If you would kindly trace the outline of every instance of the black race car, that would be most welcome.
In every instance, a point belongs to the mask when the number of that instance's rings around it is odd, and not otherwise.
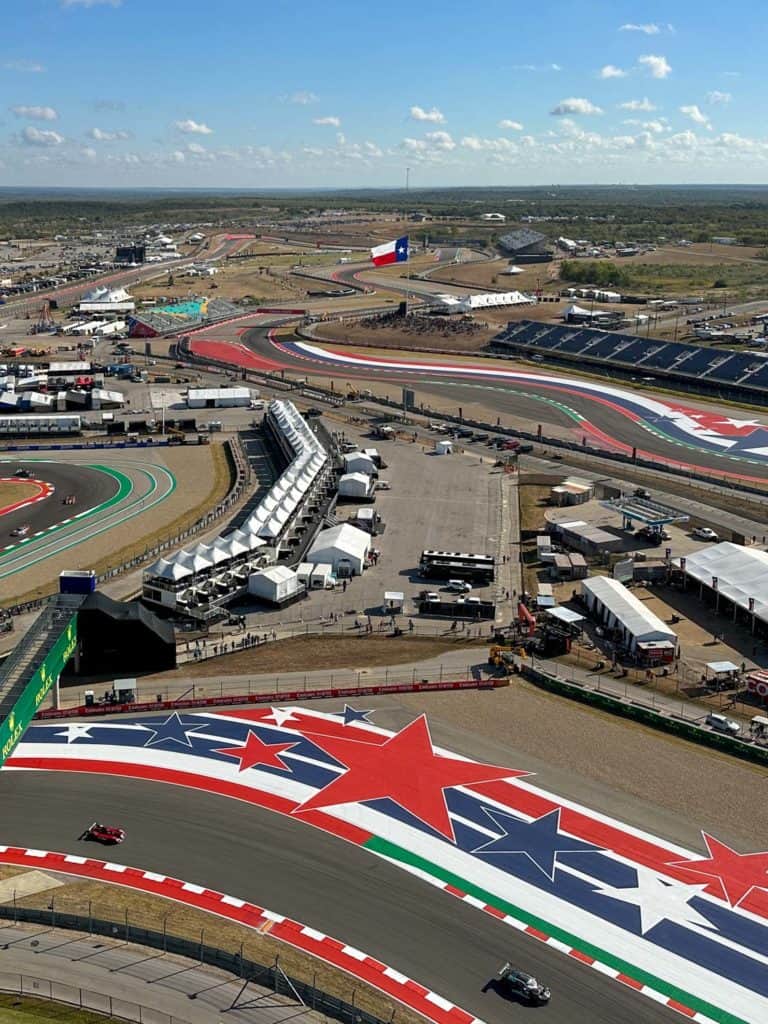
[[[14,474],[15,477],[20,478],[28,478],[31,476],[30,471],[22,467],[17,470]]]
[[[551,994],[549,988],[541,984],[533,977],[524,972],[512,967],[508,961],[497,972],[498,978],[505,989],[531,1005],[541,1005],[549,1002]]]

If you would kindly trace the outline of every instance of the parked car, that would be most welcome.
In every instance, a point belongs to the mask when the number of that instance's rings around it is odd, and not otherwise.
[[[472,592],[472,586],[468,581],[454,579],[452,580],[448,580],[446,588],[450,591],[464,594]]]
[[[712,729],[721,732],[734,736],[740,734],[740,725],[735,720],[716,712],[710,712],[707,716],[705,721]]]
[[[719,541],[719,536],[715,531],[708,527],[697,527],[692,532],[692,536],[697,539],[711,541],[715,542]]]

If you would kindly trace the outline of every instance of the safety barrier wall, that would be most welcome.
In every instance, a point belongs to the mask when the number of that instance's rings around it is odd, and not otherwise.
[[[226,971],[244,982],[249,981],[295,1001],[300,1001],[306,1007],[346,1024],[383,1024],[380,1020],[365,1011],[305,982],[287,975],[279,965],[279,955],[272,965],[264,965],[240,956],[239,951],[232,952],[199,942],[134,925],[127,917],[122,920],[108,920],[55,911],[55,907],[47,910],[4,905],[0,907],[0,919],[19,921],[104,936],[120,941],[128,942],[184,957]],[[127,1016],[122,1019],[155,1022],[156,1018]],[[180,1024],[179,1018],[165,1018]]]
[[[712,731],[683,720],[674,715],[651,708],[639,702],[590,689],[588,686],[556,676],[524,663],[520,668],[523,676],[540,686],[552,692],[568,698],[639,722],[661,730],[755,763],[768,766],[768,749],[753,744],[725,734]]]
[[[186,710],[247,704],[268,704],[331,698],[345,698],[402,693],[411,693],[474,689],[483,690],[494,689],[508,685],[508,679],[487,679],[370,685],[361,687],[338,687],[318,689],[299,689],[269,693],[255,693],[214,697],[109,705],[95,705],[64,709],[44,709],[36,714],[35,718],[41,720],[51,720],[76,717],[96,717],[124,712],[135,714],[150,711]]]

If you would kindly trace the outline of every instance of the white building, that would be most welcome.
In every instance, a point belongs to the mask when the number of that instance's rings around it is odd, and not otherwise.
[[[650,647],[657,648],[661,645],[670,645],[672,653],[676,651],[678,642],[677,635],[641,601],[619,581],[608,577],[596,576],[582,581],[581,594],[590,613],[606,630],[615,632],[621,645],[633,653],[642,653]]]
[[[97,286],[82,296],[78,309],[80,313],[106,313],[113,314],[133,312],[135,308],[135,302],[128,292],[123,288],[110,288],[106,286]]]
[[[283,565],[275,565],[248,576],[248,591],[251,596],[270,604],[281,605],[303,593],[305,588],[295,572]]]
[[[249,407],[252,399],[250,389],[246,387],[213,388],[189,388],[187,394],[187,407],[191,409],[216,408]]]
[[[339,497],[348,498],[355,500],[366,500],[371,496],[373,485],[372,477],[363,472],[350,472],[341,476],[339,480],[338,489]]]
[[[768,552],[757,548],[747,548],[727,541],[705,547],[685,557],[683,569],[688,582],[716,592],[720,598],[729,601],[734,607],[754,616],[758,620],[768,624]]]
[[[377,472],[377,468],[373,459],[368,455],[361,451],[357,451],[343,455],[345,474],[364,474],[369,477],[374,476]]]
[[[363,574],[371,544],[371,535],[349,524],[345,523],[321,531],[306,556],[306,561],[316,564],[324,563],[332,565],[335,576],[341,578]]]

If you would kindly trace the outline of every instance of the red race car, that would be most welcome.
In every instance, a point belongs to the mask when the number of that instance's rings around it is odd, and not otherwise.
[[[113,845],[122,843],[125,838],[125,831],[118,827],[108,826],[94,822],[78,837],[82,840],[99,842],[105,845]]]

